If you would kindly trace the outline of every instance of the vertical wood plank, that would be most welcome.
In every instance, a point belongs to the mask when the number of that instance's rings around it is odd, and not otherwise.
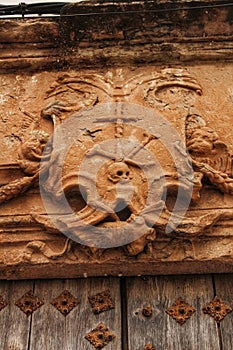
[[[131,278],[127,279],[128,316],[128,328],[129,350],[139,350],[144,349],[145,344],[152,343],[157,350],[182,350],[186,349],[191,350],[220,350],[217,324],[213,319],[203,314],[202,307],[213,298],[214,294],[211,276],[160,276],[158,277],[149,277],[144,280],[137,278]],[[192,306],[196,308],[196,312],[183,326],[179,325],[175,320],[165,313],[165,310],[175,302],[177,298],[181,298]],[[152,317],[144,317],[140,311],[146,306],[152,306],[153,312]]]
[[[215,275],[214,278],[215,282],[216,296],[220,297],[225,303],[229,305],[233,308],[233,274],[225,274],[221,275]],[[233,313],[229,313],[221,322],[220,325],[222,348],[221,350],[226,350],[233,349]]]
[[[30,290],[33,290],[34,281],[0,281],[0,294],[8,303],[7,307],[4,308],[0,313],[0,350],[27,350],[29,341],[30,333],[31,316],[27,317],[15,304],[17,300]]]
[[[33,315],[32,322],[30,350],[94,350],[95,348],[85,339],[85,335],[102,321],[117,337],[106,346],[106,350],[121,350],[121,314],[120,291],[120,281],[116,278],[96,278],[94,279],[64,280],[54,280],[36,281],[35,292],[39,297],[44,299],[45,305],[41,308]],[[112,297],[115,302],[115,309],[103,312],[98,315],[94,315],[87,297],[94,295],[109,288]],[[65,317],[53,306],[49,303],[65,290],[67,290],[72,294],[80,301],[80,304]]]

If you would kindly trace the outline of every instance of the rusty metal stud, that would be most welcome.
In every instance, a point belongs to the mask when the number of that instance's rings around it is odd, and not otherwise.
[[[34,294],[32,290],[30,290],[30,291],[24,294],[15,304],[16,306],[20,308],[21,311],[25,313],[28,318],[30,315],[44,304],[45,303],[41,300],[35,295]]]
[[[232,310],[231,306],[227,305],[221,298],[218,298],[217,296],[203,308],[203,312],[206,314],[208,314],[215,319],[216,322],[220,322],[221,321],[225,318],[227,314],[231,312]]]
[[[152,344],[146,344],[144,348],[144,350],[155,350],[155,349]]]
[[[8,304],[5,299],[1,296],[0,297],[0,311],[4,309]]]
[[[74,297],[68,290],[64,290],[61,294],[50,302],[50,304],[54,306],[63,316],[66,316],[80,303],[79,300]]]
[[[107,328],[105,324],[101,323],[99,323],[95,328],[88,333],[86,334],[85,339],[86,339],[97,349],[101,349],[104,347],[116,337],[114,333],[113,333]]]
[[[99,314],[99,313],[113,309],[114,309],[114,302],[111,296],[110,291],[111,290],[107,290],[102,292],[88,298],[92,308],[94,314]]]
[[[142,315],[145,317],[151,317],[153,312],[152,307],[148,306],[147,307],[143,307],[142,311]]]
[[[195,313],[196,309],[181,299],[177,299],[175,303],[164,311],[168,314],[168,315],[172,317],[181,325],[182,325]]]

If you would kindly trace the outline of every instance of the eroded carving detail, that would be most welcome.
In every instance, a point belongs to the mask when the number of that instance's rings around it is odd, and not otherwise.
[[[0,203],[3,203],[22,194],[26,191],[33,185],[38,181],[39,175],[40,161],[48,161],[50,156],[49,154],[43,155],[44,146],[46,145],[48,141],[49,135],[43,131],[39,130],[32,130],[30,128],[21,143],[21,147],[20,147],[18,163],[20,167],[27,176],[18,179],[8,183],[8,184],[0,187]]]
[[[37,176],[32,176],[34,177],[24,177],[20,179],[15,180],[7,184],[8,185],[1,186],[0,191],[0,204],[8,201],[22,194],[28,190],[36,180]]]
[[[188,236],[196,235],[211,227],[219,220],[232,219],[233,213],[231,209],[208,210],[206,215],[188,216],[181,221],[177,214],[177,219],[180,223],[171,234],[171,239],[165,248],[161,250],[157,249],[155,241],[156,236],[163,235],[171,214],[165,201],[157,202],[156,206],[163,209],[158,220],[154,220],[153,213],[155,203],[146,203],[147,185],[141,166],[152,166],[149,162],[145,164],[145,159],[137,160],[137,149],[120,156],[97,144],[107,140],[110,136],[118,140],[125,137],[131,140],[137,140],[141,146],[153,151],[159,146],[159,136],[150,134],[144,130],[125,125],[125,120],[113,116],[112,120],[102,120],[104,124],[92,129],[86,129],[76,145],[81,152],[78,160],[77,151],[71,150],[62,178],[65,194],[70,197],[74,210],[85,223],[96,226],[112,228],[120,227],[124,232],[124,225],[134,219],[142,210],[147,211],[148,229],[143,231],[141,237],[120,249],[128,256],[135,257],[144,252],[148,256],[168,258],[172,253],[169,245],[179,245],[189,252],[184,252],[185,259],[195,259],[192,242]],[[75,112],[102,102],[110,97],[118,101],[126,100],[137,91],[142,91],[141,98],[155,108],[159,106],[167,110],[175,110],[182,99],[186,112],[192,106],[191,97],[202,95],[202,88],[196,79],[192,78],[186,70],[169,68],[149,75],[139,74],[126,79],[121,69],[103,74],[83,75],[78,77],[76,73],[59,77],[47,92],[45,100],[46,105],[41,111],[41,117],[52,121],[54,129]],[[233,195],[233,159],[226,144],[222,142],[216,132],[208,126],[201,116],[193,113],[186,118],[184,139],[191,156],[195,172],[193,181],[194,185],[193,200],[197,203],[201,196],[201,190],[206,184],[226,194]],[[27,191],[30,187],[37,186],[40,166],[40,172],[50,173],[50,179],[46,184],[46,190],[53,194],[55,200],[59,201],[60,192],[57,188],[56,160],[59,155],[54,151],[52,143],[45,156],[43,152],[50,135],[39,129],[39,124],[28,123],[26,132],[21,141],[19,152],[18,164],[25,176],[0,187],[0,203],[8,201]],[[60,249],[41,240],[36,240],[25,244],[25,248],[20,257],[24,260],[31,261],[33,253],[39,253],[47,259],[66,258],[71,250],[71,242],[68,238]],[[95,183],[92,174],[82,171],[77,182],[76,172],[83,157],[94,157],[98,160],[105,159],[106,163],[97,174],[97,191],[106,203],[113,201],[116,207],[104,207],[97,197],[89,196],[87,183]],[[80,251],[89,259],[104,261],[106,250],[93,247],[86,248],[73,242],[76,250],[74,256],[78,261]],[[45,215],[33,214],[30,220],[51,233],[58,233],[58,229]],[[171,172],[165,174],[167,183],[163,186],[164,192],[168,189],[177,190],[177,174]],[[79,223],[74,222],[73,217],[68,216],[65,220],[58,218],[64,225],[66,229],[80,229]],[[86,198],[81,203],[80,188],[86,190]],[[181,244],[175,243],[175,237],[184,238]],[[145,222],[137,222],[139,231]],[[99,209],[102,205],[103,211],[95,209],[95,204]],[[121,210],[122,203],[126,204],[125,209]],[[94,150],[90,152],[91,146],[96,146]],[[155,176],[155,182],[162,180]],[[29,113],[31,120],[35,117]],[[166,101],[170,101],[168,108]],[[103,212],[106,208],[109,213]],[[109,122],[110,126],[105,126]]]
[[[34,252],[39,252],[43,254],[46,258],[55,260],[62,257],[69,252],[71,248],[71,244],[70,239],[67,238],[65,242],[64,247],[61,251],[56,251],[51,247],[48,246],[45,242],[39,241],[33,241],[28,243],[25,248],[23,254],[23,259],[26,260],[30,261],[32,260],[32,256]]]
[[[154,204],[148,202],[145,208],[146,188],[146,181],[140,173],[140,165],[149,167],[154,165],[152,164],[133,160],[140,148],[132,153],[124,154],[118,158],[123,160],[119,161],[116,157],[116,155],[98,146],[92,152],[86,152],[86,157],[96,157],[106,159],[106,164],[100,172],[96,185],[100,194],[105,201],[115,201],[115,207],[119,201],[124,201],[128,206],[130,214],[126,221],[128,222],[143,209],[147,214],[147,219],[153,226],[161,228],[166,226],[171,215],[164,202],[156,203],[159,208],[164,207],[158,221],[154,221],[153,216]],[[93,191],[89,191],[95,184],[95,178],[91,173],[79,172],[79,185],[86,190],[87,199],[86,200],[87,205],[78,212],[79,216],[86,224],[92,225],[96,225],[104,220],[110,216],[113,222],[103,224],[103,227],[123,226],[122,221],[115,211],[99,202],[97,198],[93,198]],[[176,229],[176,233],[181,234],[189,233],[193,234],[197,234],[202,232],[204,228],[210,227],[223,213],[216,212],[202,216],[197,219],[187,218],[182,220],[181,224]],[[155,233],[152,228],[148,228],[148,232],[139,239],[126,246],[126,250],[130,256],[135,256],[142,252],[155,238]],[[124,125],[120,121],[110,126],[110,130],[106,127],[100,131],[103,136],[115,130],[115,138],[121,138],[125,132],[130,136],[136,134],[136,130]],[[62,179],[64,191],[77,188],[77,176],[73,172],[73,168],[66,167],[66,171]],[[56,168],[50,166],[50,179],[46,185],[46,190],[50,192],[59,200],[60,190],[56,190],[57,177],[56,176]],[[65,219],[61,219],[68,229],[79,230],[80,224],[73,216],[69,217],[68,214]],[[140,141],[144,147],[148,145],[157,138],[144,132]],[[71,152],[69,162],[73,167],[77,161]],[[118,197],[116,197],[116,191],[114,185],[118,184],[122,187],[118,187]],[[132,200],[128,200],[130,192],[133,195]],[[94,208],[96,207],[102,208],[105,212]],[[83,143],[89,143],[84,138]],[[134,187],[132,192],[131,180]],[[178,215],[177,220],[181,221]]]
[[[122,160],[114,159],[118,156],[99,147],[96,147],[94,150],[87,153],[86,157],[96,157],[106,159],[106,164],[100,169],[96,184],[95,183],[95,174],[89,173],[83,171],[79,172],[79,186],[86,190],[86,206],[78,212],[79,219],[82,219],[86,224],[93,225],[97,225],[108,217],[111,217],[114,222],[104,223],[102,227],[112,227],[124,224],[122,221],[128,222],[144,208],[145,204],[146,184],[146,180],[139,166],[138,162],[134,161],[134,155],[139,151],[141,147],[134,151],[133,155],[128,154],[128,158],[122,155]],[[127,245],[126,250],[131,255],[136,255],[143,251],[149,242],[153,241],[155,237],[154,230],[148,227],[148,232],[138,241],[132,245]],[[113,208],[100,202],[97,197],[93,197],[95,192],[89,189],[96,185],[100,195],[107,202],[111,202],[115,203],[113,207],[119,205],[124,202],[128,206],[129,212],[129,217],[121,218]],[[64,192],[77,188],[77,176],[68,166],[62,180]],[[45,184],[46,190],[52,194],[58,201],[60,197],[60,190],[56,190],[56,167],[51,166],[49,170],[49,181]],[[80,222],[74,221],[74,217],[67,216],[62,220],[69,230],[72,226],[72,230],[80,228]],[[124,126],[120,122],[109,126],[114,127],[116,139],[120,135],[120,138],[125,133]],[[149,142],[155,138],[144,133],[142,141],[143,145],[149,144]],[[76,160],[71,152],[69,163],[75,167],[79,160]],[[108,130],[102,130],[103,136],[108,135]],[[84,150],[89,142],[84,140]],[[95,207],[104,209],[101,211],[95,208]],[[118,190],[116,193],[116,186]]]
[[[233,156],[230,155],[226,144],[219,140],[218,134],[211,128],[206,126],[206,124],[203,118],[197,115],[191,115],[187,117],[186,124],[186,136],[187,148],[189,151],[192,158],[194,168],[196,171],[196,178],[198,178],[200,183],[204,176],[210,183],[217,187],[222,193],[233,194]]]
[[[188,110],[192,106],[193,94],[202,95],[202,88],[195,78],[194,78],[184,69],[177,69],[169,68],[163,70],[160,76],[156,79],[152,79],[148,82],[148,86],[144,93],[144,99],[150,106],[155,107],[161,108],[172,111],[178,108],[182,108]]]

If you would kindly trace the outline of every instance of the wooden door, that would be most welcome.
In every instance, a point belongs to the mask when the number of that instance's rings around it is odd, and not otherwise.
[[[52,280],[0,281],[0,333],[0,350],[91,350],[100,349],[102,345],[107,350],[142,350],[146,349],[165,350],[229,350],[233,348],[233,314],[231,310],[233,298],[233,275],[200,275],[121,278],[107,278]]]

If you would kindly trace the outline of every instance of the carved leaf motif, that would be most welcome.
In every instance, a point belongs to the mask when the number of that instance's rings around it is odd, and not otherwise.
[[[69,114],[82,109],[93,105],[98,102],[98,97],[96,92],[91,83],[87,82],[85,78],[83,77],[65,75],[59,77],[55,83],[51,86],[46,95],[46,100],[51,101],[43,109],[41,113],[42,117],[49,117],[53,118],[53,116],[59,117],[62,119],[64,119],[67,113]]]
[[[6,185],[0,187],[0,204],[10,200],[13,198],[17,197],[17,196],[22,194],[29,189],[36,179],[37,176],[33,176],[35,177],[24,177],[20,179],[15,180]]]
[[[190,75],[188,71],[181,69],[172,69],[163,69],[160,74],[155,79],[151,79],[146,90],[145,89],[144,98],[145,100],[150,106],[160,108],[172,110],[183,108],[188,109],[192,104],[193,97],[195,94],[200,95],[202,94],[202,89],[200,85],[195,78]]]

